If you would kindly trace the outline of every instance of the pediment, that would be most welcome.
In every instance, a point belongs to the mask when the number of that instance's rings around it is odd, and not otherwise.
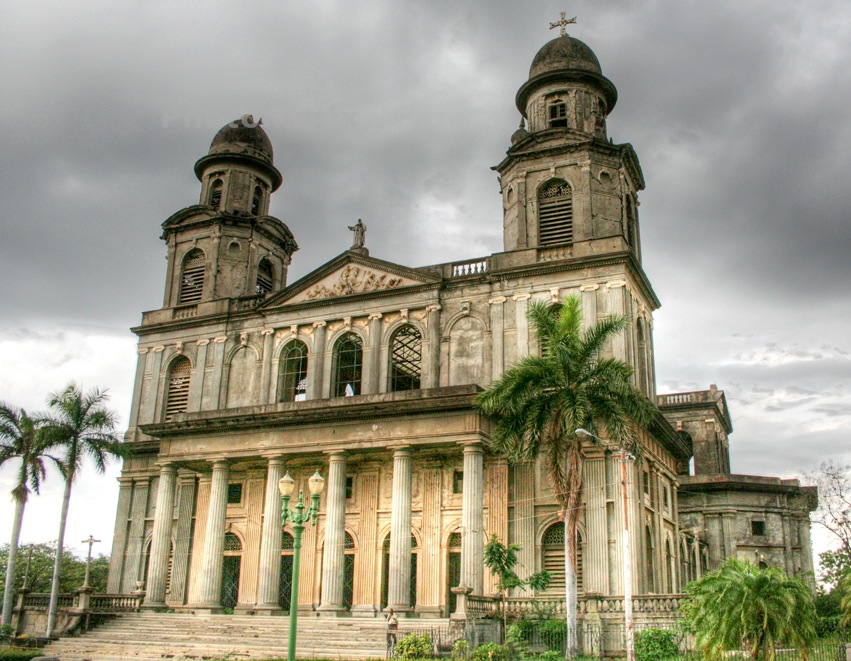
[[[267,302],[263,307],[307,303],[321,300],[390,290],[433,283],[439,281],[435,277],[422,274],[409,268],[351,253],[345,253],[339,257],[298,281]]]

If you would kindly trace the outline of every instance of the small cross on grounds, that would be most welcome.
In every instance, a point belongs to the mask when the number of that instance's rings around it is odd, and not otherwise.
[[[567,33],[565,27],[569,24],[574,24],[578,21],[576,16],[566,20],[566,12],[561,11],[560,14],[560,20],[555,22],[551,22],[549,29],[560,28],[560,36],[566,36]]]

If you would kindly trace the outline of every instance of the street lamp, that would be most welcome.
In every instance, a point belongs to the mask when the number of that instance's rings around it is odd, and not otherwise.
[[[618,452],[621,468],[622,524],[623,571],[626,657],[627,661],[634,661],[635,657],[633,609],[632,598],[632,562],[630,546],[627,477],[626,465],[628,461],[635,461],[635,456],[623,448],[615,446],[611,443],[582,428],[577,428],[574,434],[594,439],[599,442],[605,449]]]
[[[289,508],[289,502],[294,490],[295,482],[288,472],[278,481],[278,486],[283,502],[281,518],[283,527],[289,521],[292,525],[294,536],[293,570],[290,610],[290,621],[288,643],[288,661],[295,661],[296,635],[297,627],[299,572],[301,541],[304,525],[308,520],[315,526],[318,513],[320,495],[323,490],[325,482],[317,470],[308,480],[308,486],[311,496],[311,505],[306,508],[303,501],[303,490],[299,489],[299,498],[294,510]]]

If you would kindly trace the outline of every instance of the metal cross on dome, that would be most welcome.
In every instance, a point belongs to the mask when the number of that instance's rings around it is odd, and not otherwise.
[[[549,23],[551,24],[549,29],[560,28],[560,36],[566,36],[567,34],[565,27],[569,24],[574,24],[578,21],[576,16],[566,20],[566,12],[560,12],[560,17],[559,21]]]

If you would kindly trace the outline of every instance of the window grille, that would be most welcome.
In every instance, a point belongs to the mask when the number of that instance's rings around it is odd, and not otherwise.
[[[363,361],[361,340],[355,333],[347,333],[335,344],[334,359],[334,377],[332,389],[332,393],[335,397],[359,395],[361,390],[362,365]]]
[[[420,389],[421,380],[422,341],[420,332],[412,326],[407,325],[400,328],[394,335],[391,344],[390,388],[391,392]]]
[[[183,271],[180,284],[179,299],[179,303],[183,304],[190,303],[197,303],[202,298],[206,265],[206,260],[203,251],[197,248],[190,251],[186,256],[184,260]]]
[[[210,197],[210,204],[214,209],[218,210],[221,205],[222,194],[223,188],[223,184],[222,180],[218,179],[212,183]]]
[[[293,535],[286,531],[282,531],[281,544],[282,551],[290,551],[294,550],[294,539]]]
[[[355,550],[355,543],[349,532],[345,532],[344,539],[344,549],[349,550]]]
[[[264,258],[259,262],[255,290],[256,295],[264,295],[268,293],[272,290],[274,279],[274,274],[272,264],[268,259]]]
[[[307,383],[308,352],[306,345],[302,342],[297,340],[290,343],[284,350],[281,358],[279,394],[278,400],[282,402],[289,401],[302,401],[306,399]]]
[[[453,494],[463,494],[463,470],[454,470],[452,478],[452,490]]]
[[[539,246],[546,246],[569,243],[573,243],[573,223],[572,190],[567,182],[560,180],[553,180],[542,188],[538,195],[539,233]]]
[[[227,504],[240,504],[242,501],[242,495],[243,487],[242,483],[232,483],[228,485],[227,500]]]
[[[170,366],[166,402],[165,420],[168,421],[172,420],[175,414],[181,413],[187,411],[191,371],[191,363],[186,357],[182,356],[174,360]]]
[[[461,532],[455,532],[450,534],[448,541],[448,548],[452,549],[453,548],[460,548],[462,544],[461,536]]]
[[[232,533],[226,533],[224,541],[224,552],[231,552],[242,551],[242,544],[238,536]]]
[[[560,101],[556,101],[549,106],[549,125],[551,128],[560,127],[567,127],[567,107],[566,103]]]

